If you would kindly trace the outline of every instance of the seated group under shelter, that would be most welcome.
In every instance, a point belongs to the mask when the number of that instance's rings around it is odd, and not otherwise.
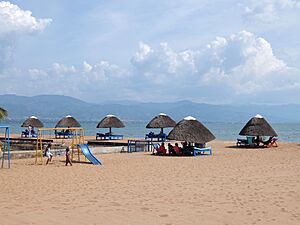
[[[160,145],[155,143],[154,147],[156,150],[156,154],[161,155],[186,156],[210,155],[212,155],[212,151],[211,147],[206,147],[206,143],[210,141],[215,139],[215,136],[201,123],[194,118],[190,116],[185,118],[181,121],[172,129],[166,139],[180,141],[182,146],[179,146],[177,142],[173,145],[169,142],[167,150],[164,142]]]
[[[26,127],[26,129],[25,130],[21,132],[21,137],[37,137],[37,134],[34,128],[40,128],[44,127],[44,124],[35,116],[31,116],[25,120],[21,126],[22,127]]]
[[[145,135],[145,140],[149,139],[152,141],[166,141],[167,136],[168,135],[164,133],[163,129],[166,128],[174,127],[176,124],[176,123],[171,117],[164,113],[160,113],[151,120],[146,126],[146,128],[151,129],[155,129],[159,128],[160,129],[160,133],[156,134],[152,131],[149,133]]]
[[[62,119],[58,121],[55,127],[56,128],[66,128],[64,129],[58,129],[54,131],[55,133],[55,138],[71,138],[73,135],[71,127],[72,128],[77,128],[81,127],[80,123],[73,117],[69,115],[66,115],[68,116],[62,118]]]
[[[72,137],[73,134],[72,131],[71,132],[69,128],[68,130],[69,126],[67,129],[59,130],[61,131],[55,130],[55,138],[68,138]]]
[[[125,127],[125,126],[121,120],[117,117],[113,115],[107,115],[98,123],[97,128],[109,128],[109,132],[105,133],[96,132],[96,141],[97,139],[108,140],[123,139],[123,135],[118,134],[114,134],[112,131],[112,128],[121,128]]]
[[[274,147],[272,146],[276,147],[278,146],[277,141],[278,140],[277,136],[278,136],[274,129],[271,126],[265,119],[264,117],[258,114],[254,117],[250,119],[240,132],[239,135],[244,136],[246,136],[246,139],[242,138],[238,138],[236,144],[239,147]]]

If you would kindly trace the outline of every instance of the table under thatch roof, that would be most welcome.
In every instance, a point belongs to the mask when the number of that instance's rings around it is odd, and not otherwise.
[[[44,125],[37,117],[33,116],[32,116],[28,118],[23,122],[24,123],[20,126],[23,127],[29,127],[29,126],[33,127],[40,128],[44,127]]]
[[[178,123],[176,125],[170,132],[167,138],[167,139],[180,141],[184,141],[194,143],[206,143],[215,139],[215,136],[211,133],[209,129],[208,129],[200,122],[194,118],[190,116],[188,116],[182,120]]]
[[[114,115],[108,115],[105,117],[98,123],[97,128],[112,128],[110,127],[117,128],[121,128],[125,127],[125,126],[121,120],[117,117]]]
[[[81,127],[81,126],[77,120],[73,117],[69,115],[65,117],[58,121],[58,122],[55,127]]]
[[[173,127],[177,124],[176,123],[171,117],[166,114],[162,113],[160,113],[160,114],[156,116],[147,124],[146,128],[162,128]]]
[[[258,114],[254,117],[250,119],[247,123],[242,129],[239,134],[239,135],[248,136],[278,136],[274,129],[271,126],[266,120],[264,117]]]

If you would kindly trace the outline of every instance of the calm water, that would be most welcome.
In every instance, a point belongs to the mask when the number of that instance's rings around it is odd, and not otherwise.
[[[203,124],[212,131],[218,140],[236,140],[236,139],[241,128],[246,124],[242,123],[218,123],[208,122]],[[294,142],[300,142],[300,124],[282,123],[273,123],[272,126],[277,132],[281,141]],[[146,133],[150,133],[150,129],[146,129],[145,127],[148,121],[128,121],[124,123],[126,128],[118,129],[113,129],[114,133],[122,134],[127,137],[144,137]],[[97,129],[96,126],[99,121],[80,121],[85,131],[85,135],[92,136],[96,134],[96,132],[107,132],[109,129]],[[0,125],[8,125],[11,129],[11,133],[20,133],[24,129],[20,127],[23,121],[1,121]],[[54,127],[57,121],[52,121],[50,122],[44,122],[45,127]],[[165,132],[169,132],[171,129],[165,129]],[[159,129],[154,129],[155,132],[159,132]]]

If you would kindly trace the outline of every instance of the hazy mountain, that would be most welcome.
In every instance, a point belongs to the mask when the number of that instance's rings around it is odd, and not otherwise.
[[[99,120],[108,114],[113,114],[118,116],[124,120],[149,120],[154,116],[161,112],[166,113],[177,121],[188,115],[192,115],[201,121],[208,122],[244,122],[258,113],[264,115],[270,122],[300,122],[300,105],[296,105],[292,104],[288,105],[216,105],[195,103],[190,101],[184,101],[161,103],[141,103],[132,101],[118,102],[117,101],[98,104],[88,103],[72,97],[55,95],[43,95],[31,97],[18,96],[14,95],[0,95],[0,106],[8,110],[8,119],[23,119],[31,115],[35,115],[42,119],[52,119],[57,120],[69,114],[80,120]]]

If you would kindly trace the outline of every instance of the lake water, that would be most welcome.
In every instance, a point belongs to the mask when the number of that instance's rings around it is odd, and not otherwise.
[[[202,123],[215,135],[217,140],[236,140],[240,131],[245,124],[243,123],[222,123],[206,122]],[[293,142],[300,142],[300,124],[284,123],[272,123],[273,128],[275,129],[279,136],[280,141]],[[125,128],[117,129],[114,128],[112,129],[114,133],[122,134],[127,137],[133,137],[140,138],[144,137],[146,133],[150,133],[151,129],[146,129],[145,127],[149,121],[124,121]],[[96,132],[107,132],[109,129],[101,129],[95,128],[99,121],[80,121],[81,124],[85,131],[85,135],[92,136],[96,134]],[[1,121],[0,125],[10,126],[11,129],[11,133],[20,133],[25,129],[20,127],[23,121],[19,121]],[[57,121],[50,121],[48,122],[44,122],[45,127],[54,127]],[[165,133],[167,133],[172,129],[164,129]],[[153,129],[154,132],[159,132],[159,129]]]

